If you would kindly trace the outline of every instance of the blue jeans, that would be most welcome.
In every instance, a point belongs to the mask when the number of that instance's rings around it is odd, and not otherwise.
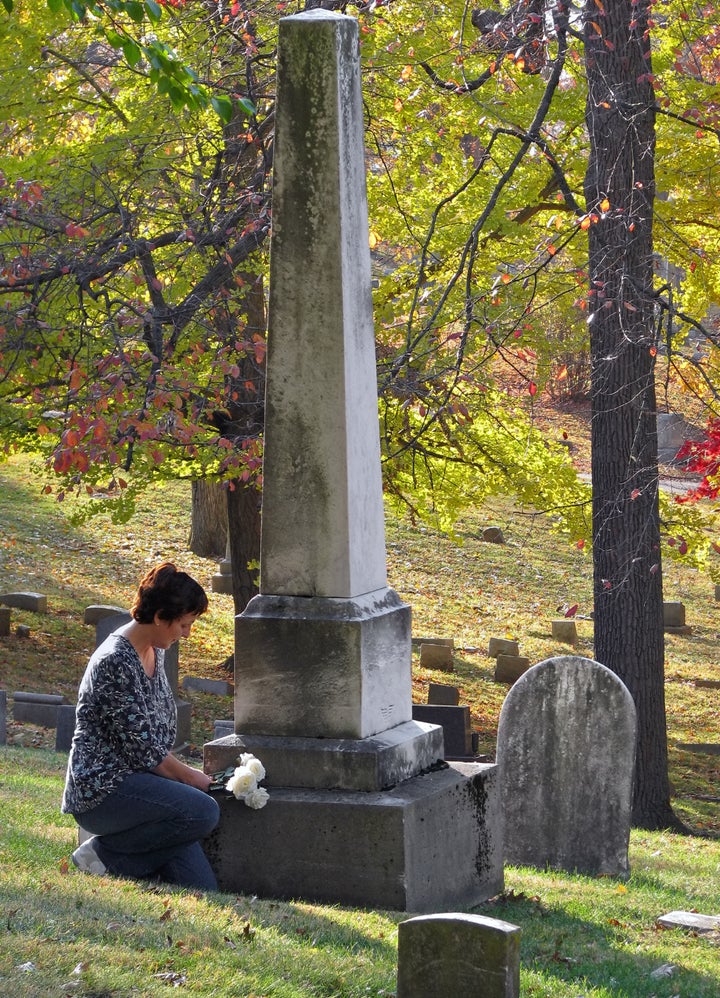
[[[156,878],[168,883],[204,890],[217,890],[217,881],[200,843],[217,825],[219,818],[219,806],[213,797],[193,787],[149,773],[132,773],[125,778],[118,788],[94,808],[74,816],[81,827],[97,837],[94,844],[99,857],[111,874],[132,879]]]

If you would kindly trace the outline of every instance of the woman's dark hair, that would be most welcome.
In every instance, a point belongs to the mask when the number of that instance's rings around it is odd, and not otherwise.
[[[172,621],[189,614],[202,615],[208,608],[208,600],[204,589],[186,572],[178,570],[174,564],[166,562],[149,571],[140,582],[130,612],[133,619],[142,624],[153,623],[156,613],[163,620]]]

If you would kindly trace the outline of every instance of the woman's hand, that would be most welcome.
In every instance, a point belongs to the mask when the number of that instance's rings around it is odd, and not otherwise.
[[[170,753],[153,771],[162,777],[184,783],[203,791],[207,792],[212,782],[212,778],[201,770],[187,765]]]

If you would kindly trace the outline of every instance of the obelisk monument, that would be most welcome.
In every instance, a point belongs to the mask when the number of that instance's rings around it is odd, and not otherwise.
[[[351,17],[315,10],[281,19],[279,26],[264,457],[260,592],[236,620],[234,734],[205,745],[205,769],[214,772],[228,765],[243,747],[265,763],[270,800],[264,809],[254,813],[233,799],[223,801],[221,825],[207,846],[222,887],[272,896],[293,896],[416,910],[475,903],[502,888],[502,857],[495,766],[449,767],[443,760],[442,728],[412,721],[410,610],[387,584],[357,21]],[[242,862],[242,851],[256,841],[251,865]]]

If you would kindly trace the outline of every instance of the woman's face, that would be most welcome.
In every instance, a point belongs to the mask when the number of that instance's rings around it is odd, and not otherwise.
[[[170,621],[163,619],[156,613],[155,620],[156,629],[152,639],[155,647],[167,649],[181,638],[187,638],[190,634],[193,625],[198,618],[198,614],[188,613],[179,618]]]

